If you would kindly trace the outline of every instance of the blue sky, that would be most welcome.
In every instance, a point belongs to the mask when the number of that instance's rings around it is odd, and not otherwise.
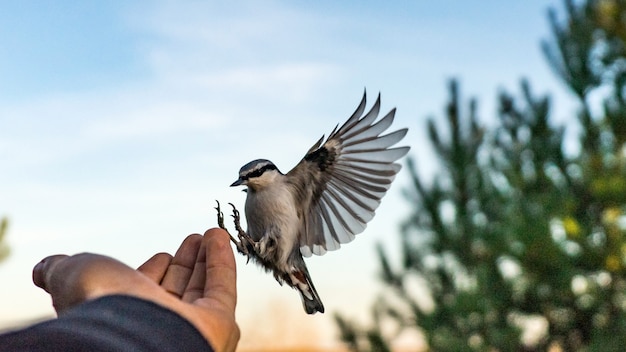
[[[551,92],[559,120],[568,114],[568,96],[549,69],[539,49],[540,40],[549,36],[546,14],[548,6],[562,7],[559,1],[444,1],[353,2],[153,1],[117,2],[28,1],[0,3],[0,213],[11,217],[8,239],[13,255],[0,266],[0,280],[5,283],[0,293],[0,326],[51,313],[49,298],[30,283],[30,270],[37,261],[49,254],[89,251],[111,255],[135,267],[156,251],[174,251],[185,235],[214,226],[213,199],[243,205],[245,194],[227,186],[236,179],[240,165],[257,158],[270,158],[286,173],[316,140],[350,115],[366,87],[370,104],[381,91],[383,111],[398,107],[395,127],[410,127],[406,141],[425,176],[434,170],[424,131],[424,122],[428,116],[442,116],[448,78],[459,77],[464,98],[478,97],[481,117],[488,121],[495,117],[495,98],[501,88],[517,93],[521,77],[528,77],[537,94]],[[374,243],[381,240],[392,251],[397,244],[398,225],[408,211],[400,192],[408,180],[401,173],[366,232],[340,250],[308,261],[316,286],[330,312],[339,310],[355,317],[365,317],[365,308],[377,295]],[[295,319],[321,342],[334,339],[330,314],[304,318],[296,292],[277,285],[271,277],[239,260],[240,319],[245,338],[270,338],[273,324],[268,321],[269,332],[249,328],[256,317],[275,313],[277,304],[285,311],[278,315]],[[294,339],[302,334],[292,328]]]

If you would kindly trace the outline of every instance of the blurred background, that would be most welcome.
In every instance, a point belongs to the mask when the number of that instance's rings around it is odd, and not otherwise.
[[[380,91],[384,113],[397,106],[395,128],[410,128],[404,143],[412,147],[403,168],[366,231],[340,250],[306,261],[328,312],[307,317],[295,291],[277,285],[273,278],[238,256],[238,318],[242,332],[240,350],[297,350],[572,351],[576,350],[619,351],[626,343],[626,241],[626,99],[626,2],[619,0],[542,1],[506,2],[493,0],[384,3],[209,1],[161,1],[121,2],[22,1],[0,3],[0,218],[0,329],[10,329],[55,316],[48,296],[31,283],[31,268],[46,255],[89,251],[109,255],[135,267],[158,251],[174,252],[184,237],[216,226],[215,199],[243,207],[245,193],[228,187],[242,165],[255,158],[268,158],[287,173],[316,140],[351,115],[366,88],[370,106]]]

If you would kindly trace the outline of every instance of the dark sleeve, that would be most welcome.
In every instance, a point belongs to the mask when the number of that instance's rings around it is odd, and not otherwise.
[[[22,330],[0,335],[0,351],[160,351],[213,351],[206,340],[193,325],[177,314],[152,302],[128,296],[116,295],[108,296],[84,303],[64,313],[58,318],[38,324]]]

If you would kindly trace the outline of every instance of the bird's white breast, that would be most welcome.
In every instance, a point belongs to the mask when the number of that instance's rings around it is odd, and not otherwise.
[[[256,191],[249,190],[247,196],[245,209],[248,228],[248,233],[252,239],[258,242],[266,236],[272,236],[277,242],[279,247],[276,259],[282,263],[286,263],[288,257],[293,248],[298,247],[298,239],[299,221],[297,213],[297,205],[288,185],[282,182],[277,182]]]

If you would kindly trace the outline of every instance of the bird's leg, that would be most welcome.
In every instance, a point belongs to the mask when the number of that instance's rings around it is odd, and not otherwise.
[[[232,215],[234,222],[236,230],[237,230],[240,243],[244,246],[246,250],[246,254],[252,253],[256,254],[255,247],[255,241],[241,228],[240,223],[240,213],[232,203],[229,203],[233,209],[233,213]]]
[[[219,227],[227,232],[231,240],[236,246],[238,251],[244,255],[248,255],[248,253],[247,249],[243,244],[243,243],[234,238],[229,232],[227,228],[225,227],[224,222],[224,216],[222,211],[221,210],[219,201],[216,200],[217,204],[215,208],[217,212],[218,224]],[[238,231],[241,231],[240,227],[236,223],[236,227]],[[239,233],[239,237],[241,238],[241,233]]]

